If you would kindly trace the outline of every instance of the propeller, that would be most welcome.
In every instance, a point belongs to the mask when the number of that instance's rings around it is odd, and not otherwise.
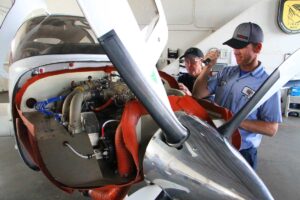
[[[173,147],[180,147],[188,137],[189,133],[187,129],[179,122],[171,108],[166,92],[155,65],[167,41],[167,25],[164,14],[163,8],[160,1],[155,1],[155,6],[151,3],[147,9],[153,11],[152,20],[145,28],[150,28],[146,31],[141,31],[131,8],[127,1],[119,0],[105,0],[101,1],[97,0],[77,0],[84,14],[102,46],[109,58],[116,68],[128,86],[142,103],[153,118],[160,126],[164,132],[165,137],[167,144]],[[145,2],[140,0],[141,8],[145,7]]]

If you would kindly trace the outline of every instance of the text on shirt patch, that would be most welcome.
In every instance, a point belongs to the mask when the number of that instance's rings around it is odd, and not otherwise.
[[[242,91],[243,94],[247,96],[247,98],[251,98],[255,93],[255,91],[250,88],[246,86],[245,86]]]

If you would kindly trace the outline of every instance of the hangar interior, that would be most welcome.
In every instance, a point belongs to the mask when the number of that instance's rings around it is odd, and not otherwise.
[[[259,150],[259,160],[257,172],[272,193],[275,199],[298,199],[300,192],[299,190],[300,180],[297,175],[300,171],[300,162],[298,157],[300,141],[299,128],[299,117],[290,116],[283,118],[283,123],[279,125],[279,130],[275,136],[271,138],[264,137]],[[77,192],[70,194],[63,192],[57,188],[42,174],[31,170],[24,164],[15,148],[15,141],[13,136],[1,136],[0,139],[1,150],[0,157],[0,169],[1,185],[0,190],[1,198],[8,200],[17,200],[21,199],[32,200],[51,200],[56,199],[61,200],[70,199],[83,200],[88,199]],[[7,117],[3,108],[6,103],[8,98],[6,93],[1,93],[0,96],[1,107],[2,109],[0,125],[0,133],[3,134],[10,132],[5,122]],[[18,192],[15,192],[16,188],[18,188]]]
[[[219,48],[222,54],[218,60],[219,67],[234,65],[235,61],[232,49],[221,44],[231,36],[236,25],[242,22],[256,22],[264,28],[265,38],[263,50],[260,56],[261,61],[265,63],[267,72],[271,72],[291,54],[300,47],[300,33],[288,34],[283,32],[277,24],[278,7],[279,1],[267,0],[256,0],[244,1],[228,0],[220,2],[219,0],[161,0],[165,12],[168,26],[168,40],[166,46],[157,63],[157,68],[176,77],[181,70],[178,58],[190,46],[199,47],[204,53],[213,48]],[[300,181],[297,175],[300,171],[299,149],[300,141],[299,129],[300,105],[300,95],[298,89],[300,85],[300,74],[298,74],[288,84],[281,88],[281,105],[283,121],[279,126],[279,130],[273,138],[263,137],[262,143],[259,149],[259,159],[257,173],[266,184],[275,199],[299,199],[300,193],[299,187]],[[64,193],[53,185],[43,174],[34,172],[25,165],[19,156],[15,144],[14,132],[9,114],[8,80],[0,71],[0,144],[1,148],[0,159],[0,199],[15,200],[23,199],[27,200],[52,199],[88,199],[77,192],[70,194]],[[82,15],[80,10],[75,0],[67,0],[63,2],[56,0],[47,0],[50,13],[58,13]],[[6,10],[10,0],[0,2],[0,9]],[[8,70],[7,61],[4,70]],[[139,0],[128,0],[132,2]],[[300,16],[300,10],[297,15]]]

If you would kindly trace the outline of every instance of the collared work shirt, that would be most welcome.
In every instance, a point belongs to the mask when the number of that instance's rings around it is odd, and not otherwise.
[[[240,76],[240,70],[239,66],[227,67],[222,70],[215,76],[211,77],[208,81],[208,89],[211,94],[215,94],[215,102],[221,106],[227,108],[234,114],[238,112],[254,94],[259,88],[266,79],[267,79],[268,75],[265,71],[262,64],[253,71]],[[249,115],[246,119],[253,120],[260,120],[268,122],[282,122],[281,110],[280,101],[280,96],[279,92],[277,92],[258,108]],[[257,148],[261,142],[262,136],[261,134],[247,131],[241,128],[239,128],[242,138],[242,142],[240,150],[249,148],[253,147]]]

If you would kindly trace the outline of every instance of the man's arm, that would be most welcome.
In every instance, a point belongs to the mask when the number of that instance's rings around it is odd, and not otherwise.
[[[211,60],[203,69],[202,71],[194,83],[192,94],[196,99],[200,99],[206,97],[210,95],[210,93],[207,86],[207,82],[209,78],[211,71],[212,68],[216,63],[219,56],[219,52],[217,51],[209,51],[205,56],[203,60],[207,59],[208,58]]]
[[[209,78],[210,73],[212,66],[210,67],[208,66],[203,69],[203,70],[197,78],[194,84],[192,94],[196,99],[200,99],[208,96],[210,93],[207,86],[207,82]]]
[[[245,120],[241,123],[240,127],[248,131],[253,132],[259,133],[263,135],[270,136],[274,136],[276,133],[278,129],[278,123],[276,122],[269,122],[258,120]]]
[[[278,92],[271,97],[259,108],[261,110],[257,113],[261,113],[258,116],[260,120],[245,120],[241,123],[240,127],[252,132],[256,132],[261,134],[264,135],[270,136],[274,136],[277,132],[279,123],[282,122],[281,108],[280,101],[280,93]]]

